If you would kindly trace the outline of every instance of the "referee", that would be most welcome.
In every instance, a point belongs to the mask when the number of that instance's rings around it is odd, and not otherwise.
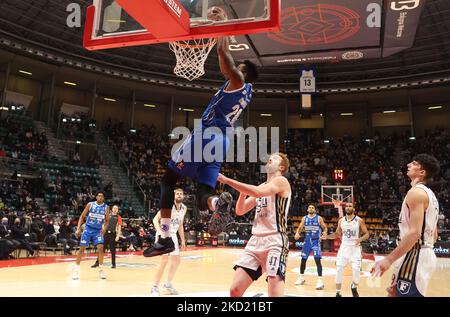
[[[112,265],[111,268],[116,268],[116,242],[118,241],[121,234],[122,218],[118,215],[119,209],[119,205],[113,205],[112,209],[112,213],[110,216],[109,223],[104,235],[104,242],[105,252],[108,247],[111,252],[111,256],[112,260],[111,261]],[[94,268],[99,266],[98,257],[97,260],[91,267]]]

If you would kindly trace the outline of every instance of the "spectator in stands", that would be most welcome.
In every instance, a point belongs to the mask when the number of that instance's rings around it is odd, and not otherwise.
[[[55,229],[53,220],[49,215],[44,223],[44,227],[45,237],[44,242],[46,242],[47,246],[57,246],[57,235]]]
[[[33,240],[39,242],[40,242],[44,241],[45,237],[44,223],[42,222],[41,217],[40,215],[35,215],[33,219],[32,217],[31,232],[32,237],[33,235]]]
[[[34,250],[32,246],[28,240],[25,238],[30,235],[27,232],[23,227],[21,224],[21,221],[19,217],[14,220],[14,224],[11,229],[11,238],[19,242],[20,246],[20,248],[23,248],[27,250],[29,254],[35,257],[38,255],[38,249]]]
[[[67,219],[63,219],[60,224],[59,230],[58,241],[59,243],[63,244],[64,251],[64,255],[72,255],[71,251],[72,251],[73,247],[77,245],[78,241],[74,238],[74,234],[73,227],[72,227]]]
[[[128,223],[124,222],[123,224],[121,240],[126,243],[129,243],[128,251],[136,251],[137,247],[138,249],[137,242],[138,244],[137,237],[129,230],[128,226]]]
[[[10,234],[11,231],[8,228],[8,218],[4,217],[3,217],[0,224],[0,243],[3,244],[3,252],[0,252],[0,259],[7,259],[12,257],[11,254],[13,252],[19,247],[19,243],[18,242],[11,239]]]

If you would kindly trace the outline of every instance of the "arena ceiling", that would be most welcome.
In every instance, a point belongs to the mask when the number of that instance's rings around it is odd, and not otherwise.
[[[82,44],[84,16],[87,7],[93,1],[87,0],[2,0],[0,4],[0,38],[8,39],[58,54],[64,54],[75,59],[81,59],[96,63],[118,67],[134,72],[160,77],[175,79],[172,70],[176,60],[166,44],[151,45],[98,51],[86,51]],[[334,63],[322,63],[316,64],[319,85],[326,85],[384,81],[393,81],[430,75],[442,76],[450,74],[450,18],[450,0],[423,0],[425,4],[420,19],[413,47],[404,50],[389,57]],[[300,65],[279,65],[262,67],[260,85],[269,85],[275,88],[298,88],[299,72]],[[214,50],[207,62],[205,75],[200,82],[215,84],[222,79],[217,63],[217,58]],[[82,27],[69,28],[66,24],[68,14],[66,10],[69,3],[78,3],[82,9]],[[368,46],[377,45],[378,36],[373,43],[367,43]],[[332,44],[329,49],[334,49]]]

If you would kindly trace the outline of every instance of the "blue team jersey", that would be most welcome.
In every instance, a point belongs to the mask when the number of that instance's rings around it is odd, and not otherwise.
[[[96,229],[100,230],[104,224],[106,212],[107,205],[104,203],[100,205],[97,204],[97,202],[91,202],[89,211],[88,216],[86,222],[86,226],[92,229]]]
[[[312,218],[311,218],[307,215],[305,218],[305,228],[306,234],[305,238],[310,239],[319,239],[320,236],[322,231],[319,222],[319,215],[317,214]]]
[[[244,83],[242,88],[232,91],[225,91],[225,89],[228,85],[230,81],[227,81],[214,96],[207,107],[202,116],[202,122],[203,128],[213,127],[217,127],[224,131],[225,131],[227,127],[233,127],[235,122],[239,117],[242,112],[251,101],[252,97],[252,85],[249,83]]]

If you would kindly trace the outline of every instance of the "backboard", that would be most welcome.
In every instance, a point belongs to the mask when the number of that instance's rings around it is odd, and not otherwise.
[[[281,0],[94,0],[92,5],[87,9],[86,21],[84,33],[84,48],[93,50],[160,43],[187,40],[216,37],[228,35],[239,35],[266,32],[278,32],[280,27]],[[218,6],[226,11],[229,20],[223,21],[212,21],[207,19],[208,10],[214,6]]]
[[[350,203],[354,204],[353,186],[337,185],[322,185],[321,188],[321,204],[326,205],[333,206],[333,200],[337,200],[341,201],[344,207]]]

